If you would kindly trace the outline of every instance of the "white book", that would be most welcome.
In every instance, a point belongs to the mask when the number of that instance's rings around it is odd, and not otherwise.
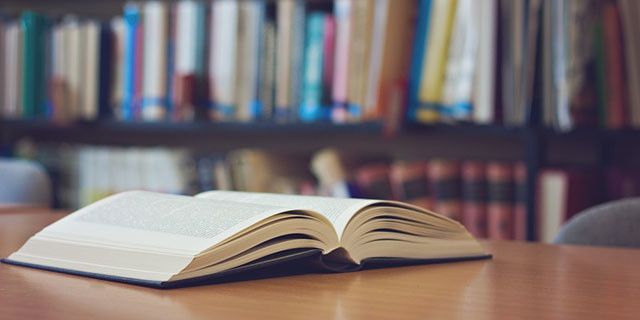
[[[210,62],[210,73],[212,76],[212,94],[216,108],[216,117],[222,120],[229,120],[234,117],[236,105],[237,76],[237,67],[238,61],[245,62],[238,58],[238,31],[239,9],[239,2],[234,0],[217,0],[212,2],[212,20]]]
[[[471,113],[471,104],[472,92],[478,45],[479,43],[479,21],[478,10],[479,1],[471,0],[458,0],[456,10],[451,38],[448,50],[448,56],[444,82],[442,99],[444,110],[443,114],[445,118],[460,120],[470,119]]]
[[[389,0],[375,0],[373,21],[372,28],[372,39],[369,62],[369,69],[368,78],[364,80],[366,82],[366,86],[363,109],[365,114],[371,114],[376,107],[379,94],[381,72],[385,48],[385,43],[389,6]]]
[[[198,7],[198,2],[190,0],[184,0],[178,2],[176,6],[176,17],[177,21],[176,30],[175,61],[175,73],[182,75],[194,75],[196,72],[197,46],[196,42]]]
[[[20,117],[22,111],[21,92],[21,85],[22,36],[22,32],[18,23],[11,23],[6,28],[4,42],[4,74],[3,73],[5,88],[5,92],[3,104],[4,106],[4,116],[7,118],[16,118]]]
[[[275,105],[276,113],[276,117],[280,114],[286,114],[291,108],[290,92],[291,86],[292,44],[292,31],[295,2],[292,0],[277,1],[277,25],[276,35],[277,39],[276,62],[276,101]]]
[[[83,68],[85,64],[85,55],[82,49],[84,45],[84,41],[81,26],[76,17],[66,17],[64,22],[65,28],[65,37],[66,49],[65,55],[67,59],[65,74],[67,92],[65,110],[64,114],[70,119],[74,119],[78,117],[80,113],[82,98],[84,91],[84,75]]]
[[[167,55],[168,33],[168,4],[160,1],[150,1],[143,4],[143,22],[144,42],[143,79],[142,88],[143,102],[141,115],[143,120],[148,121],[155,121],[163,119],[166,115],[167,79]]]
[[[496,52],[497,26],[497,5],[496,0],[478,0],[479,30],[479,42],[473,91],[473,121],[477,123],[484,124],[492,123],[494,120],[495,100],[494,96],[495,92]]]
[[[358,270],[370,262],[422,263],[453,259],[477,259],[490,257],[461,224],[425,209],[397,202],[376,200],[346,199],[221,191],[206,192],[193,197],[135,191],[114,195],[83,208],[47,227],[32,237],[4,262],[80,274],[91,273],[94,277],[159,287],[176,286],[183,280],[221,277],[238,271],[238,267],[259,266],[263,258],[271,259],[270,264],[287,262],[300,257],[301,252],[311,255],[328,270],[339,271]]]
[[[83,79],[83,84],[82,101],[80,107],[80,117],[85,120],[93,120],[97,118],[99,106],[99,77],[100,33],[100,23],[96,21],[88,21],[82,25],[82,32],[84,40],[83,48],[84,60],[84,67],[80,70],[84,72]]]
[[[252,121],[257,116],[254,111],[258,98],[259,60],[261,53],[261,32],[264,22],[264,5],[261,1],[251,0],[239,2],[238,48],[236,64],[236,73],[237,89],[236,93],[237,115],[236,119],[242,121]]]

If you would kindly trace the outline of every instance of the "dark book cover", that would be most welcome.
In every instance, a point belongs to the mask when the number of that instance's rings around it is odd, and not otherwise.
[[[395,199],[401,201],[413,204],[425,208],[431,208],[433,204],[427,173],[427,163],[420,161],[413,162],[397,161],[392,164],[390,171],[390,176],[393,193]]]
[[[457,161],[441,159],[434,159],[429,162],[428,167],[428,174],[434,201],[433,210],[438,213],[460,222],[462,222],[462,208],[460,166]]]
[[[390,170],[388,165],[384,163],[379,163],[375,164],[370,164],[362,166],[358,168],[355,176],[359,189],[365,198],[378,199],[393,199],[393,194],[390,179]]]
[[[513,240],[514,209],[513,204],[514,194],[513,167],[510,163],[494,162],[489,162],[487,166],[488,194],[487,218],[488,226],[488,237],[493,240]]]
[[[469,232],[477,238],[487,238],[487,212],[486,208],[487,202],[487,184],[485,163],[478,161],[465,161],[462,165],[461,169],[462,173],[463,217],[463,223]]]

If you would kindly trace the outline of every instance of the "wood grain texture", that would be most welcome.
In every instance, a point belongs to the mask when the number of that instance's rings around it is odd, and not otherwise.
[[[483,242],[494,255],[493,260],[393,268],[338,274],[314,274],[168,290],[159,290],[7,265],[0,265],[0,318],[100,319],[128,318],[271,318],[368,319],[375,318],[398,319],[425,318],[438,319],[637,319],[640,311],[640,250],[596,248],[505,242]],[[5,256],[17,249],[33,233],[58,218],[62,214],[22,213],[0,215],[0,255]]]

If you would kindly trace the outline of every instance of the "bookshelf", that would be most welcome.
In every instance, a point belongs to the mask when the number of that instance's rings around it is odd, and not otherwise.
[[[94,79],[104,85],[106,102],[99,99],[90,109],[81,104],[73,107],[54,99],[55,95],[48,91],[47,106],[33,112],[25,112],[20,120],[0,120],[0,147],[11,147],[24,138],[38,143],[104,145],[114,147],[175,147],[222,153],[241,148],[258,148],[282,153],[296,152],[308,154],[326,147],[347,150],[356,154],[384,154],[397,159],[421,160],[441,157],[443,158],[524,162],[529,179],[526,180],[526,207],[528,213],[528,240],[535,239],[536,179],[543,168],[577,160],[602,168],[621,161],[625,157],[625,146],[637,146],[640,140],[640,129],[616,129],[616,128],[640,128],[640,101],[587,101],[588,123],[594,127],[582,129],[577,117],[569,126],[566,122],[567,113],[571,119],[574,105],[571,105],[573,97],[562,96],[557,88],[547,88],[548,84],[559,79],[548,78],[563,66],[563,59],[544,55],[549,46],[559,41],[559,43],[571,43],[571,39],[555,39],[559,35],[575,35],[561,28],[570,24],[545,24],[553,10],[564,10],[589,16],[597,11],[593,1],[570,1],[573,9],[551,2],[536,8],[534,1],[483,1],[482,9],[474,13],[449,7],[445,2],[433,6],[439,12],[454,10],[450,15],[467,14],[478,20],[480,29],[489,28],[478,36],[478,43],[485,45],[476,49],[478,60],[473,60],[474,65],[491,67],[474,67],[476,74],[456,73],[453,67],[458,64],[446,61],[452,57],[461,57],[454,53],[475,56],[473,52],[454,52],[449,47],[440,59],[428,59],[419,50],[429,50],[431,44],[424,34],[421,38],[416,30],[429,25],[430,10],[422,10],[431,5],[429,0],[398,0],[398,7],[392,7],[397,28],[402,25],[402,30],[391,28],[387,31],[396,33],[384,41],[392,42],[402,38],[402,43],[382,47],[378,42],[379,57],[392,56],[389,61],[377,61],[388,67],[388,85],[384,89],[380,81],[380,92],[373,94],[377,113],[372,122],[334,123],[333,111],[361,98],[349,97],[350,87],[341,87],[347,96],[339,99],[332,95],[336,89],[334,78],[324,78],[340,69],[337,62],[332,60],[330,65],[314,60],[316,67],[321,69],[323,90],[316,90],[317,82],[305,83],[301,73],[318,74],[300,66],[292,54],[299,50],[297,59],[307,59],[309,49],[299,43],[287,53],[293,57],[282,61],[299,70],[296,75],[304,83],[301,89],[297,82],[289,79],[294,73],[284,72],[286,81],[281,81],[278,71],[257,69],[250,74],[259,81],[260,90],[251,90],[248,98],[270,106],[268,114],[252,114],[253,121],[238,122],[241,114],[252,113],[249,100],[237,97],[237,92],[247,93],[243,89],[211,86],[216,75],[216,66],[229,72],[227,64],[216,60],[217,55],[211,53],[224,45],[217,46],[209,38],[197,38],[206,48],[196,48],[197,68],[207,65],[194,74],[186,73],[176,78],[174,63],[177,59],[174,45],[178,46],[176,9],[187,2],[192,7],[193,1],[164,1],[164,32],[159,42],[171,40],[164,50],[151,50],[171,63],[160,68],[156,65],[148,70],[160,70],[161,73],[146,75],[143,63],[140,71],[140,55],[145,53],[132,50],[125,55],[136,62],[130,65],[123,62],[123,58],[99,54],[110,71],[104,73],[116,77],[115,70],[131,70],[131,82],[140,81],[140,87],[130,88],[119,78],[120,81],[104,82],[102,78]],[[11,21],[19,21],[21,12],[27,9],[52,17],[53,25],[68,37],[69,30],[75,32],[77,27],[87,28],[87,22],[119,22],[108,27],[101,25],[114,38],[108,43],[123,46],[127,39],[120,28],[126,15],[125,0],[100,3],[97,7],[76,0],[59,1],[55,8],[48,1],[30,0],[25,2],[11,1],[1,9]],[[298,15],[301,7],[303,12],[323,15],[326,27],[332,18],[338,18],[339,8],[350,1],[303,0],[295,2],[295,8],[282,5],[285,1],[246,1],[243,4],[252,3],[269,26],[263,25],[257,41],[273,50],[278,36],[304,43],[313,38],[299,38],[316,34],[305,29],[305,15]],[[278,109],[276,92],[263,101],[263,87],[276,91],[281,87],[309,93],[321,107],[329,110],[305,124],[300,119],[304,118],[303,104],[287,95],[293,100],[283,106],[294,110],[285,124],[261,120],[275,117]],[[436,76],[442,87],[440,100],[432,101],[421,96],[422,88],[414,88],[426,75],[415,70],[434,70],[433,68],[415,68],[417,62],[442,60],[443,73]],[[340,52],[350,59],[356,50],[342,46],[348,54],[337,49],[338,39],[336,29],[327,42],[324,37],[320,47],[334,60]],[[610,89],[607,85],[616,74],[605,76],[588,73],[592,65],[584,66],[584,73],[577,74],[589,80],[586,82],[597,87],[593,91]],[[166,104],[159,107],[163,108],[162,116],[145,120],[142,111],[145,98],[153,98]],[[224,107],[230,106],[209,91],[221,90],[225,96],[234,98],[233,104],[239,110],[229,118],[212,115],[212,111],[224,114]],[[298,23],[296,35],[278,33],[278,12],[291,19],[285,24]],[[460,28],[462,34],[473,34],[464,23],[465,19],[452,20],[452,27],[439,26],[453,41],[461,35],[450,30],[447,33],[443,30]],[[607,11],[614,14],[602,19],[609,22],[607,28],[630,19],[622,9],[623,17],[616,16],[611,2],[607,2]],[[184,107],[192,108],[193,120],[178,119],[179,122],[168,122],[167,119],[176,119],[172,113]],[[196,1],[200,13],[206,11],[206,21],[218,10],[231,8],[209,7],[210,1]],[[473,82],[473,89],[485,93],[477,96],[459,86],[455,78]],[[591,53],[590,61],[608,57],[602,53],[617,44],[606,43],[603,52]],[[140,2],[134,13],[139,18],[146,15],[146,5],[149,1]],[[56,109],[66,117],[67,124],[43,119],[43,117],[56,118]],[[364,77],[354,77],[369,94],[377,87],[365,83]],[[392,133],[387,126],[387,117],[402,123]],[[203,22],[193,28],[207,26],[203,32],[214,34],[218,28]],[[458,1],[459,7],[474,8],[480,1]],[[466,114],[446,113],[461,105],[473,106],[465,110]],[[67,115],[68,110],[91,109],[88,116],[84,114]],[[509,51],[513,44],[527,48],[518,54],[525,54],[515,58],[516,52]],[[526,30],[527,37],[519,37],[504,30]],[[252,19],[235,17],[243,21],[238,26],[253,27]],[[259,56],[248,60],[266,65],[265,61],[278,60],[273,57],[263,60]],[[143,90],[146,79],[153,87],[151,97]],[[237,39],[225,39],[239,49],[248,43],[240,44]],[[54,81],[70,81],[64,73],[49,84],[61,84]],[[183,99],[176,99],[176,91],[190,91]],[[564,74],[560,81],[572,84],[571,74]],[[613,118],[607,113],[628,114],[626,119]],[[65,12],[78,12],[78,18],[66,19]],[[144,48],[147,44],[135,37],[136,48]],[[121,92],[124,87],[132,89],[126,100]],[[144,33],[144,27],[125,25],[135,31]],[[231,54],[224,57],[239,65],[237,58]],[[380,48],[404,48],[390,53]],[[360,58],[368,59],[375,56],[362,52]],[[121,114],[136,113],[132,121]],[[167,84],[148,79],[167,78]],[[361,26],[359,35],[372,31]],[[253,81],[236,82],[239,88]],[[523,65],[513,66],[509,64],[518,59]],[[391,99],[400,89],[402,98]],[[484,110],[481,116],[473,112],[475,108]],[[378,3],[395,3],[397,0],[375,1]],[[438,112],[437,119],[423,120]],[[629,3],[628,0],[619,0],[621,7]],[[260,77],[269,72],[269,82]],[[571,54],[575,48],[561,48]],[[363,19],[359,14],[347,19]],[[353,70],[365,70],[361,64]],[[81,117],[95,119],[78,121]],[[205,72],[209,79],[197,72]],[[518,19],[527,16],[535,19]],[[413,25],[404,25],[407,20]],[[563,132],[553,128],[564,128]],[[446,49],[449,44],[441,43]],[[231,10],[238,14],[238,8]],[[179,84],[184,80],[188,85]],[[633,80],[628,85],[633,88]]]

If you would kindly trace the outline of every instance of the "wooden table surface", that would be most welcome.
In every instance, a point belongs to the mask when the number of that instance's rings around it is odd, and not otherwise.
[[[492,260],[392,268],[340,274],[314,274],[167,290],[152,289],[8,265],[0,264],[0,318],[100,319],[128,318],[240,318],[369,319],[374,318],[397,319],[411,318],[452,319],[638,319],[640,315],[640,250],[595,248],[506,242],[483,242],[496,258]],[[32,234],[62,216],[63,214],[39,213],[0,214],[0,256],[6,256],[17,249]]]

